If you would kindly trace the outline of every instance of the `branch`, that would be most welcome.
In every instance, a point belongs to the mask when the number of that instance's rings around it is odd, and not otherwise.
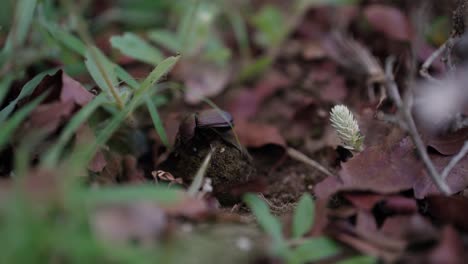
[[[407,130],[425,166],[427,171],[433,182],[437,187],[442,194],[446,195],[450,195],[451,193],[450,187],[446,184],[443,178],[439,173],[432,162],[427,152],[426,147],[419,134],[413,118],[411,113],[411,109],[408,105],[403,103],[402,99],[398,90],[398,87],[395,81],[394,76],[392,71],[394,62],[395,61],[393,57],[387,58],[386,67],[386,73],[387,79],[386,83],[389,94],[396,105],[401,116],[403,120],[407,127]]]
[[[468,152],[468,141],[465,141],[464,145],[457,155],[453,157],[449,163],[444,169],[441,174],[442,179],[446,179],[450,172],[456,165],[457,163],[463,159]]]

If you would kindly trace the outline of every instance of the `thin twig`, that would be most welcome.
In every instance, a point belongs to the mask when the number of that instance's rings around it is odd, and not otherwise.
[[[425,145],[420,136],[417,130],[414,120],[412,116],[410,107],[403,102],[397,87],[392,70],[395,59],[391,56],[386,63],[387,87],[389,94],[393,100],[397,107],[403,119],[407,126],[407,130],[425,166],[427,171],[433,182],[442,193],[446,195],[450,195],[451,193],[450,187],[447,185],[442,177],[438,172],[431,160],[427,151]]]
[[[465,141],[465,142],[462,148],[457,155],[454,156],[449,163],[444,169],[441,174],[442,179],[446,179],[448,175],[449,175],[451,171],[457,164],[459,162],[463,159],[468,152],[468,141]]]
[[[311,159],[304,154],[292,148],[287,148],[287,154],[292,158],[296,160],[304,163],[318,170],[324,174],[328,176],[334,176],[334,174],[330,172],[330,171],[323,166],[317,162]]]
[[[447,41],[442,45],[435,51],[429,56],[423,64],[420,70],[420,75],[431,81],[438,81],[438,80],[430,75],[428,70],[436,59],[441,56],[444,52],[446,50],[448,41]]]

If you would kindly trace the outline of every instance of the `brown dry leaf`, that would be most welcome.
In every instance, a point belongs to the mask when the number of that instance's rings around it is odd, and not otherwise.
[[[443,228],[440,241],[436,248],[431,252],[427,259],[429,261],[426,263],[430,263],[437,264],[435,263],[456,264],[460,264],[465,263],[468,256],[464,247],[464,243],[458,232],[451,226],[447,226]]]
[[[276,70],[272,70],[264,75],[262,79],[258,81],[252,89],[246,88],[244,89],[234,96],[234,98],[230,100],[226,109],[232,114],[234,118],[247,120],[255,116],[259,108],[264,101],[273,95],[279,90],[284,88],[290,85],[291,81],[283,74]]]
[[[402,13],[399,9],[390,6],[377,4],[367,6],[364,10],[364,14],[366,18],[374,29],[384,34],[388,37],[395,40],[402,41],[410,41],[412,36],[412,31],[410,23],[406,15]]]
[[[321,88],[320,93],[320,98],[325,101],[336,103],[342,102],[346,97],[348,95],[348,91],[345,83],[345,79],[341,76],[337,75],[335,77],[331,79],[328,83]]]
[[[176,72],[184,82],[186,87],[185,96],[185,101],[190,104],[196,104],[200,103],[205,99],[220,94],[225,88],[231,77],[231,68],[228,66],[218,66],[214,64],[191,63],[186,61],[187,62],[178,64],[178,67]]]
[[[272,144],[284,147],[287,145],[284,139],[277,128],[271,125],[258,123],[254,123],[241,120],[236,122],[235,131],[240,140],[241,144],[247,147],[256,148],[262,147],[266,145]]]
[[[413,145],[408,136],[393,146],[387,147],[384,144],[380,145],[369,147],[342,165],[342,168],[339,174],[340,178],[329,177],[315,186],[315,191],[318,197],[324,198],[338,191],[346,190],[365,191],[370,191],[383,194],[396,193],[401,191],[413,189],[415,197],[419,199],[431,194],[437,194],[438,191],[427,174],[422,163],[415,154]],[[451,172],[447,179],[447,182],[453,193],[463,190],[468,184],[468,180],[466,176],[468,173],[468,157],[465,157]],[[439,171],[450,161],[450,157],[446,157],[438,155],[431,155],[434,164]]]
[[[23,104],[27,101],[34,100],[38,96],[46,92],[49,94],[42,104],[33,110],[22,129],[26,132],[32,130],[39,129],[48,133],[52,133],[70,119],[74,112],[79,108],[87,104],[94,96],[79,83],[60,70],[54,76],[47,75],[39,84],[33,93],[20,104]]]
[[[424,212],[432,218],[442,223],[447,224],[451,224],[465,231],[468,231],[468,198],[461,196],[443,197],[445,196],[430,196],[425,199],[425,203],[426,203]]]
[[[95,140],[95,136],[91,128],[87,125],[83,125],[77,130],[75,138],[75,146],[82,146],[86,144],[92,144]],[[106,167],[107,163],[106,157],[105,156],[102,150],[98,150],[88,165],[88,170],[95,173],[100,173]]]

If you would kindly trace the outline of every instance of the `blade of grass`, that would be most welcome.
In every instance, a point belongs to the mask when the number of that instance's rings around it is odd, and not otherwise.
[[[11,74],[4,77],[4,78],[0,80],[0,105],[3,105],[3,101],[8,93],[10,88],[10,86],[14,80],[14,76]],[[1,120],[0,122],[1,124]]]
[[[293,238],[297,239],[301,237],[309,231],[313,224],[314,218],[314,205],[312,197],[306,192],[301,198],[294,212],[293,223],[292,228]]]
[[[160,138],[162,142],[167,148],[171,147],[166,134],[165,129],[156,107],[154,103],[152,101],[150,97],[145,97],[146,105],[152,119],[153,124],[156,131],[160,137]]]
[[[205,158],[202,163],[193,180],[190,186],[187,191],[188,194],[193,197],[197,194],[203,183],[203,179],[206,172],[212,156],[213,150],[211,150]]]
[[[83,199],[90,205],[99,203],[112,202],[119,202],[143,200],[154,201],[164,203],[171,203],[177,201],[183,197],[183,193],[180,189],[171,187],[148,184],[149,185],[141,185],[135,186],[129,185],[125,186],[125,185],[109,187],[105,187],[97,189],[83,189],[81,194]]]
[[[127,32],[122,36],[115,36],[111,37],[110,41],[112,46],[117,49],[123,54],[141,61],[153,65],[155,65],[159,63],[163,60],[163,56],[161,52],[143,39],[136,35],[132,33]]]
[[[19,47],[23,45],[26,40],[34,15],[35,7],[36,9],[37,0],[18,0],[15,9],[15,15],[12,28],[10,31],[3,49],[3,52],[7,53],[11,52],[14,47]]]
[[[2,129],[0,131],[0,150],[2,150],[9,141],[11,136],[16,129],[21,123],[22,121],[26,119],[31,112],[40,104],[40,102],[46,98],[47,93],[45,93],[40,96],[28,104],[18,111],[2,125]]]
[[[50,75],[51,76],[55,74],[58,70],[56,69],[52,69],[43,72],[37,75],[32,79],[25,84],[22,88],[19,95],[4,108],[0,111],[0,124],[4,122],[15,108],[17,102],[33,93],[36,88],[38,85],[46,75]]]
[[[273,239],[275,250],[277,252],[281,255],[287,254],[288,250],[282,231],[282,226],[280,221],[276,216],[272,215],[268,206],[265,202],[255,195],[253,194],[246,194],[243,200],[252,211],[256,218],[261,228]]]

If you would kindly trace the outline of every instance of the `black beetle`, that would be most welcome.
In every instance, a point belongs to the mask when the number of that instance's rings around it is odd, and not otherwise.
[[[195,133],[202,134],[208,131],[213,131],[217,133],[217,134],[226,132],[231,130],[234,125],[233,119],[232,115],[227,112],[221,110],[215,109],[209,109],[191,115],[183,120],[179,127],[178,138],[180,143],[184,144],[193,138],[197,134]]]

